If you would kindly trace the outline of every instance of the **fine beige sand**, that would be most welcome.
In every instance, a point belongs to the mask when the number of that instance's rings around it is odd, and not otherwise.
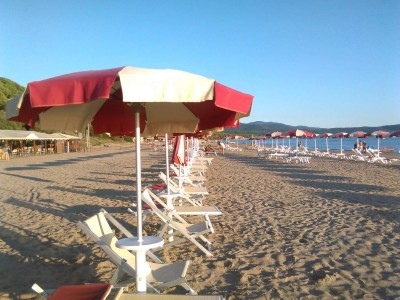
[[[241,152],[228,152],[223,156],[217,156],[208,170],[206,185],[210,193],[204,204],[218,206],[224,215],[212,218],[216,233],[208,236],[213,244],[214,257],[208,258],[190,242],[160,253],[166,262],[189,259],[193,261],[187,275],[188,283],[201,294],[222,294],[228,299],[395,299],[400,297],[400,162],[385,165],[334,159],[313,157],[310,164],[298,164],[257,158],[256,150],[245,150]],[[107,281],[115,268],[104,253],[81,233],[75,223],[96,213],[102,207],[123,223],[130,231],[135,232],[136,218],[127,212],[128,203],[135,201],[135,162],[133,146],[109,146],[87,153],[73,153],[21,158],[0,162],[0,299],[32,299],[29,288],[35,282],[45,288],[52,288],[66,284],[78,284]],[[157,182],[157,173],[164,170],[164,152],[153,152],[149,146],[144,146],[142,157],[144,185]],[[157,218],[150,218],[144,228],[147,234],[155,233],[157,226]],[[184,293],[178,287],[169,292]]]

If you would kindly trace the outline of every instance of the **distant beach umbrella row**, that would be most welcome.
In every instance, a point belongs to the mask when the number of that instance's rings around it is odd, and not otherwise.
[[[283,134],[279,131],[272,132],[265,135],[266,138],[279,139],[290,138],[296,138],[296,140],[299,138],[315,138],[315,149],[316,147],[316,137],[322,138],[326,138],[326,148],[328,152],[329,150],[328,138],[340,138],[340,150],[343,155],[343,138],[357,138],[357,145],[360,138],[365,138],[369,136],[373,136],[378,138],[378,151],[379,149],[379,139],[383,138],[394,137],[400,137],[400,131],[396,131],[391,133],[386,131],[380,130],[369,133],[362,131],[357,131],[350,133],[342,132],[330,133],[328,132],[320,134],[316,134],[308,131],[299,129],[294,129],[296,130],[291,130]],[[289,148],[290,146],[290,139],[289,140]],[[296,144],[299,145],[298,141]]]
[[[313,133],[305,130],[295,129],[297,130],[291,130],[285,133],[278,131],[273,132],[265,134],[265,138],[274,138],[272,139],[281,138],[313,138],[317,137],[322,138],[365,138],[371,136],[378,138],[400,137],[400,131],[389,132],[380,130],[368,133],[363,131],[357,131],[350,133],[342,132],[330,133],[328,132],[320,134]]]

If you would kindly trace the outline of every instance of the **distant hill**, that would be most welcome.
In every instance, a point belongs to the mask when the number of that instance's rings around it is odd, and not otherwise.
[[[390,132],[400,130],[400,124],[392,125],[385,125],[377,127],[348,127],[326,128],[303,126],[304,125],[295,126],[283,124],[282,123],[255,121],[257,122],[245,123],[240,123],[239,128],[226,128],[223,132],[227,134],[238,135],[242,135],[249,136],[247,135],[263,136],[268,133],[271,133],[277,131],[284,133],[294,129],[301,129],[309,131],[315,133],[320,133],[331,132],[329,133],[344,132],[351,133],[359,130],[364,131],[368,133],[378,130],[382,130]]]

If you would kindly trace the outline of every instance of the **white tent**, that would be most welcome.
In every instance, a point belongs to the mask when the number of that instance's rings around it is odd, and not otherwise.
[[[58,133],[49,134],[40,132],[33,131],[13,130],[0,130],[0,140],[65,140],[80,139],[79,137]]]

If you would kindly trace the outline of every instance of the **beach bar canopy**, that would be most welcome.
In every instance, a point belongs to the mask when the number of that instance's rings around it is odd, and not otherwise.
[[[39,132],[34,131],[14,130],[0,130],[0,140],[74,140],[81,139],[81,138],[74,136],[64,134],[60,133],[54,133],[50,134]]]

